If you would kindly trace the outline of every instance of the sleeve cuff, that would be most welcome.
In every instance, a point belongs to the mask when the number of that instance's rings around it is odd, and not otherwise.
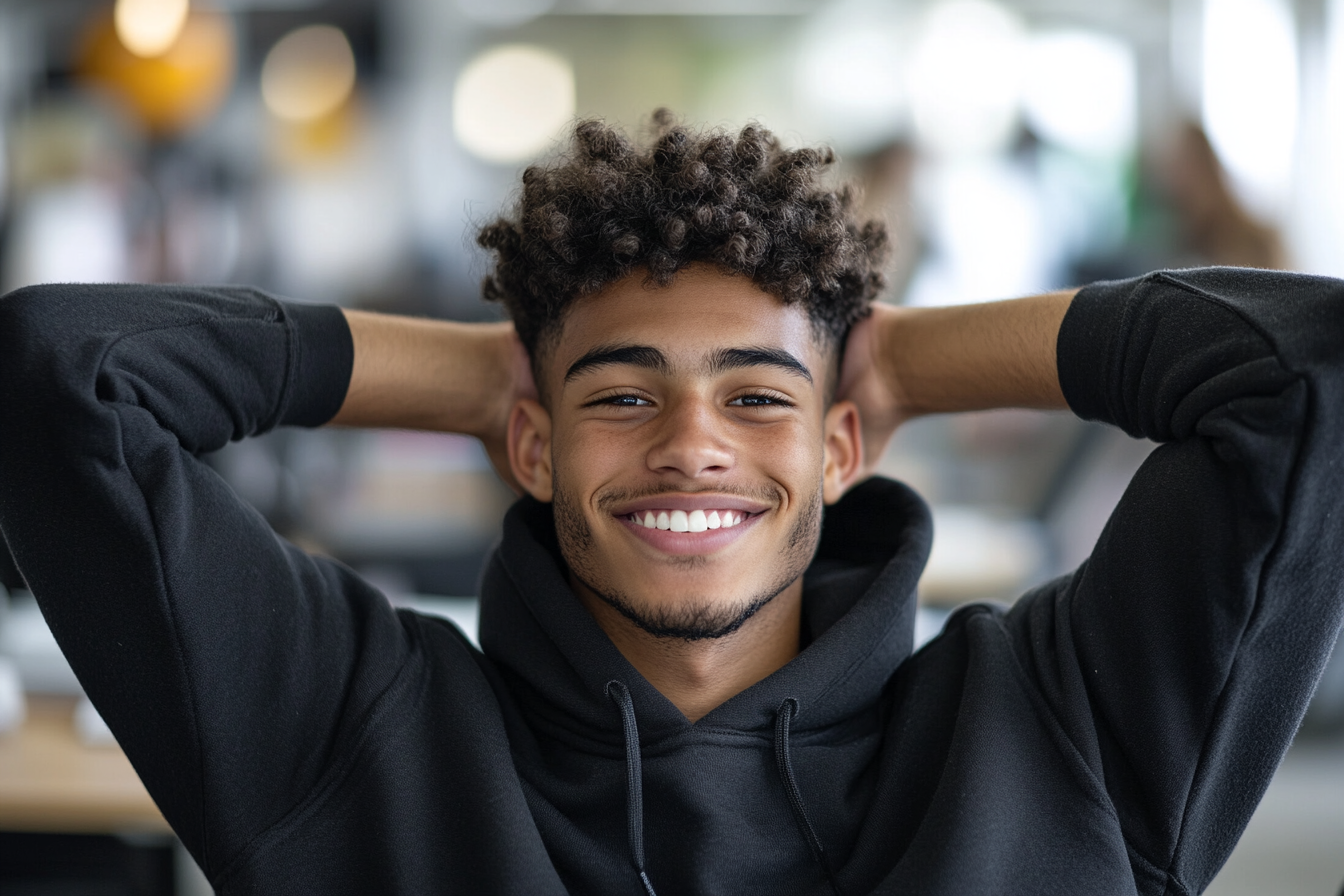
[[[1112,340],[1121,330],[1128,297],[1143,278],[1096,282],[1080,290],[1072,301],[1061,325],[1057,340],[1057,370],[1062,391],[1070,408],[1081,418],[1117,424],[1116,416],[1111,410],[1109,398],[1110,387],[1115,381],[1111,374],[1113,363]]]
[[[354,356],[353,341],[346,318],[339,307],[332,305],[312,305],[284,302],[282,306],[291,326],[293,338],[293,367],[290,383],[290,395],[281,421],[282,425],[313,427],[325,424],[335,416],[345,400],[351,377]]]

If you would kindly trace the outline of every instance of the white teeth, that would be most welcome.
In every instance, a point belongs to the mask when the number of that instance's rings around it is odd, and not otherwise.
[[[681,533],[689,532],[694,533],[735,526],[746,520],[749,514],[743,512],[696,509],[688,512],[683,510],[635,511],[628,517],[631,521],[646,528],[654,528]]]

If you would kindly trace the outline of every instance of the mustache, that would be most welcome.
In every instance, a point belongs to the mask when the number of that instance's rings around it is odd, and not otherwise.
[[[726,485],[709,488],[687,489],[670,488],[664,485],[650,485],[631,488],[616,488],[602,492],[595,497],[594,502],[598,509],[605,512],[615,506],[626,502],[669,495],[682,495],[711,494],[738,497],[751,501],[769,504],[776,507],[783,503],[783,494],[779,488],[764,485],[760,486],[740,486]]]

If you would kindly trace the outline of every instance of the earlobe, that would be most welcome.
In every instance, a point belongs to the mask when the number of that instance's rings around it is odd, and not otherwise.
[[[538,501],[551,502],[553,493],[551,458],[551,420],[548,412],[535,400],[521,399],[514,406],[511,412],[508,429],[508,456],[513,475],[521,487]]]
[[[837,401],[827,411],[824,421],[823,497],[825,504],[834,504],[858,481],[863,469],[863,449],[861,421],[856,405],[849,401]]]

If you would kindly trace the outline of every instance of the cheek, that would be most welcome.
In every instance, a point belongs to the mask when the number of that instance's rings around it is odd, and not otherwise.
[[[557,485],[562,484],[569,492],[572,501],[586,506],[588,500],[596,491],[622,478],[639,466],[642,455],[640,447],[628,432],[621,432],[609,427],[604,428],[580,426],[555,435],[552,442],[552,462]]]
[[[763,474],[779,482],[791,491],[799,489],[811,490],[820,476],[824,459],[823,446],[819,432],[810,427],[797,425],[785,427],[768,427],[748,433],[739,443],[738,456],[739,464],[749,464]]]

